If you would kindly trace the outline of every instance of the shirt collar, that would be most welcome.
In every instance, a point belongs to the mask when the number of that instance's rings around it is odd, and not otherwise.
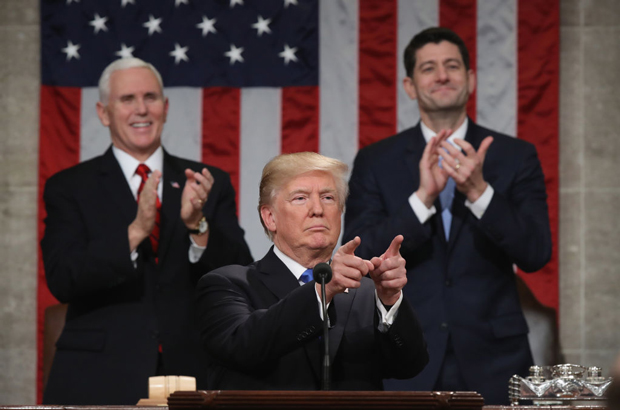
[[[448,139],[451,143],[455,138],[464,139],[467,131],[468,125],[468,119],[466,116],[465,119],[461,125],[452,133]],[[437,134],[437,133],[432,130],[421,121],[420,122],[421,126],[421,130],[427,144],[431,138]],[[458,148],[458,145],[454,144],[453,145]]]
[[[299,281],[302,274],[308,269],[297,262],[285,254],[274,244],[274,252],[277,257],[281,260],[292,273],[298,281]]]
[[[130,181],[135,173],[136,169],[140,163],[139,161],[126,152],[113,145],[112,147],[113,153],[118,162],[127,181]],[[151,171],[158,170],[162,173],[162,179],[163,177],[163,149],[160,145],[156,150],[144,163],[149,167]]]

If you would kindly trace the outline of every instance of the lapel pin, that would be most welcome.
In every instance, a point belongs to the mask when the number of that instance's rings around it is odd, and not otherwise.
[[[178,188],[176,189],[180,188],[180,187],[179,183],[175,181],[171,181],[171,186],[174,188]]]

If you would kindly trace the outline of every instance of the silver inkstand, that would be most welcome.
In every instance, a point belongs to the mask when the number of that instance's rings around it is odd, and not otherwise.
[[[571,364],[560,364],[552,366],[530,366],[530,376],[523,378],[517,375],[512,376],[509,382],[509,397],[512,406],[519,405],[521,401],[532,401],[534,405],[548,406],[553,405],[576,405],[580,402],[588,402],[589,406],[596,405],[599,400],[602,407],[605,403],[605,393],[612,381],[611,377],[602,377],[602,368],[594,366],[587,367]]]

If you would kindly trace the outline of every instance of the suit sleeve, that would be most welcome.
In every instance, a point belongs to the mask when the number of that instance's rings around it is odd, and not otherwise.
[[[416,249],[430,239],[432,234],[430,220],[423,224],[418,219],[407,200],[403,201],[402,206],[395,212],[388,212],[383,197],[385,193],[379,183],[376,170],[381,165],[376,165],[371,156],[371,151],[367,149],[359,152],[355,160],[352,174],[349,183],[350,194],[346,206],[343,244],[358,235],[362,240],[360,245],[356,250],[356,254],[361,257],[368,258],[380,255],[388,248],[394,237],[401,234],[405,237],[401,248],[404,254]],[[418,187],[411,187],[410,195]]]
[[[301,347],[309,340],[318,337],[322,330],[313,281],[294,290],[285,297],[267,309],[254,309],[247,288],[238,285],[229,275],[223,274],[221,270],[217,270],[202,277],[198,284],[198,315],[200,322],[201,340],[206,350],[213,359],[226,367],[242,371],[249,371],[257,369],[265,369],[277,364],[279,359],[288,353]],[[247,268],[239,266],[228,266],[225,270],[237,270],[245,272]]]
[[[550,260],[552,248],[547,202],[547,197],[543,172],[534,146],[528,144],[525,155],[522,161],[508,192],[495,192],[487,209],[478,223],[479,228],[485,232],[504,253],[521,269],[526,272],[532,272],[540,269]]]
[[[209,224],[209,242],[200,259],[193,268],[199,272],[199,277],[203,274],[220,267],[233,264],[247,265],[253,261],[248,247],[244,239],[244,232],[239,225],[236,213],[237,212],[234,189],[227,174],[219,171],[217,178],[221,185],[215,198],[215,207],[208,204],[211,198],[207,202],[203,212]]]
[[[54,296],[61,302],[70,302],[78,298],[85,297],[92,293],[114,287],[134,279],[139,275],[130,258],[127,226],[121,223],[108,225],[106,230],[93,235],[89,230],[86,220],[88,216],[84,212],[84,204],[80,204],[75,195],[74,187],[64,184],[57,178],[52,178],[47,182],[44,193],[44,199],[47,213],[45,234],[41,242],[42,253],[48,287]]]
[[[387,333],[375,332],[380,342],[380,349],[382,356],[381,363],[383,371],[383,378],[389,378],[404,379],[414,377],[423,370],[429,360],[428,352],[425,340],[421,326],[409,302],[405,298],[402,302],[397,317]]]

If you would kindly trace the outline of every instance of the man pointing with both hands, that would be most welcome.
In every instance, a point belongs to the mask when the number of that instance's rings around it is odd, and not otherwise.
[[[401,291],[407,280],[404,260],[399,251],[403,237],[397,235],[381,256],[365,260],[353,254],[361,242],[358,236],[342,246],[331,258],[340,234],[341,217],[347,192],[346,164],[314,153],[305,152],[278,156],[264,167],[260,187],[259,212],[264,229],[274,245],[262,259],[247,266],[234,265],[218,269],[202,277],[198,285],[198,302],[202,341],[209,358],[209,389],[260,390],[317,390],[321,387],[322,333],[321,289],[308,274],[318,263],[331,261],[333,277],[326,286],[325,297],[328,307],[330,358],[332,373],[331,383],[334,390],[383,390],[382,378],[411,378],[423,369],[427,361],[426,345],[415,314]]]

